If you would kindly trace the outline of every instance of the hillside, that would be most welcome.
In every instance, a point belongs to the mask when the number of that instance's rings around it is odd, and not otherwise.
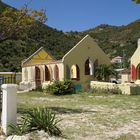
[[[98,43],[103,49],[110,57],[115,57],[113,56],[120,55],[126,57],[127,59],[131,57],[135,50],[137,46],[137,40],[140,36],[140,20],[138,20],[126,26],[119,26],[101,25],[93,29],[91,29],[85,32],[85,33],[89,33],[93,38],[95,38]]]
[[[4,3],[0,1],[0,12],[1,12],[7,7],[9,6]]]
[[[15,40],[7,40],[2,43],[0,43],[0,71],[20,71],[21,69],[21,61],[29,56],[40,47],[43,47],[52,54],[55,58],[60,59],[61,59],[64,54],[69,50],[81,39],[87,34],[90,34],[100,46],[110,57],[110,58],[118,55],[125,56],[126,60],[130,58],[134,52],[137,46],[137,40],[140,36],[140,20],[138,20],[126,26],[119,26],[121,27],[106,25],[101,25],[95,28],[82,32],[68,32],[66,33],[39,23],[39,28],[37,31],[31,30],[29,34],[28,32],[28,37],[22,38],[18,38]],[[1,2],[0,3],[0,12],[7,6]]]

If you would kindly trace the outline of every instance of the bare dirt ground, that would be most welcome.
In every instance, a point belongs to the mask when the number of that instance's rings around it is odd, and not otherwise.
[[[59,125],[61,128],[65,136],[66,137],[62,139],[79,140],[140,140],[140,96],[135,96],[113,95],[105,95],[103,94],[99,95],[95,95],[91,93],[81,93],[72,95],[62,96],[45,95],[41,93],[32,93],[25,93],[18,95],[18,108],[19,116],[23,115],[23,112],[26,113],[26,110],[31,109],[36,106],[44,106],[51,109],[56,113],[58,118],[62,119]],[[125,139],[123,139],[124,137],[125,135]]]

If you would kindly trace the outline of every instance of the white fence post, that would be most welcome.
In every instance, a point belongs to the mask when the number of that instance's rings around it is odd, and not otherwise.
[[[2,115],[1,120],[3,132],[4,132],[7,136],[9,132],[8,129],[8,125],[11,123],[16,124],[16,120],[17,116],[16,118],[17,110],[17,103],[16,99],[17,85],[15,84],[4,84],[1,86],[2,92]]]

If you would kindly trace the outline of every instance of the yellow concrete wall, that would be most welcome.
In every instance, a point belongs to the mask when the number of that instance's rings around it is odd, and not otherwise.
[[[67,64],[70,69],[73,64],[77,64],[79,66],[80,70],[80,80],[74,82],[82,84],[83,88],[86,89],[90,87],[89,84],[91,80],[94,80],[94,76],[92,75],[85,75],[85,63],[88,58],[94,63],[95,60],[98,59],[98,64],[105,64],[109,65],[110,64],[110,60],[107,56],[101,49],[94,41],[90,36],[87,36],[82,40],[71,50],[64,56],[62,60],[63,60],[64,64],[64,77],[66,77],[66,66]]]

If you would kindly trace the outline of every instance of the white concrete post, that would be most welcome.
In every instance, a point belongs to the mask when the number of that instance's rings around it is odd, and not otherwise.
[[[2,122],[1,120],[2,126],[3,131],[7,136],[9,132],[8,126],[10,123],[15,124],[16,124],[16,120],[17,116],[16,118],[17,110],[17,103],[16,99],[17,85],[15,84],[4,84],[1,86],[2,90],[2,118],[1,116]]]

